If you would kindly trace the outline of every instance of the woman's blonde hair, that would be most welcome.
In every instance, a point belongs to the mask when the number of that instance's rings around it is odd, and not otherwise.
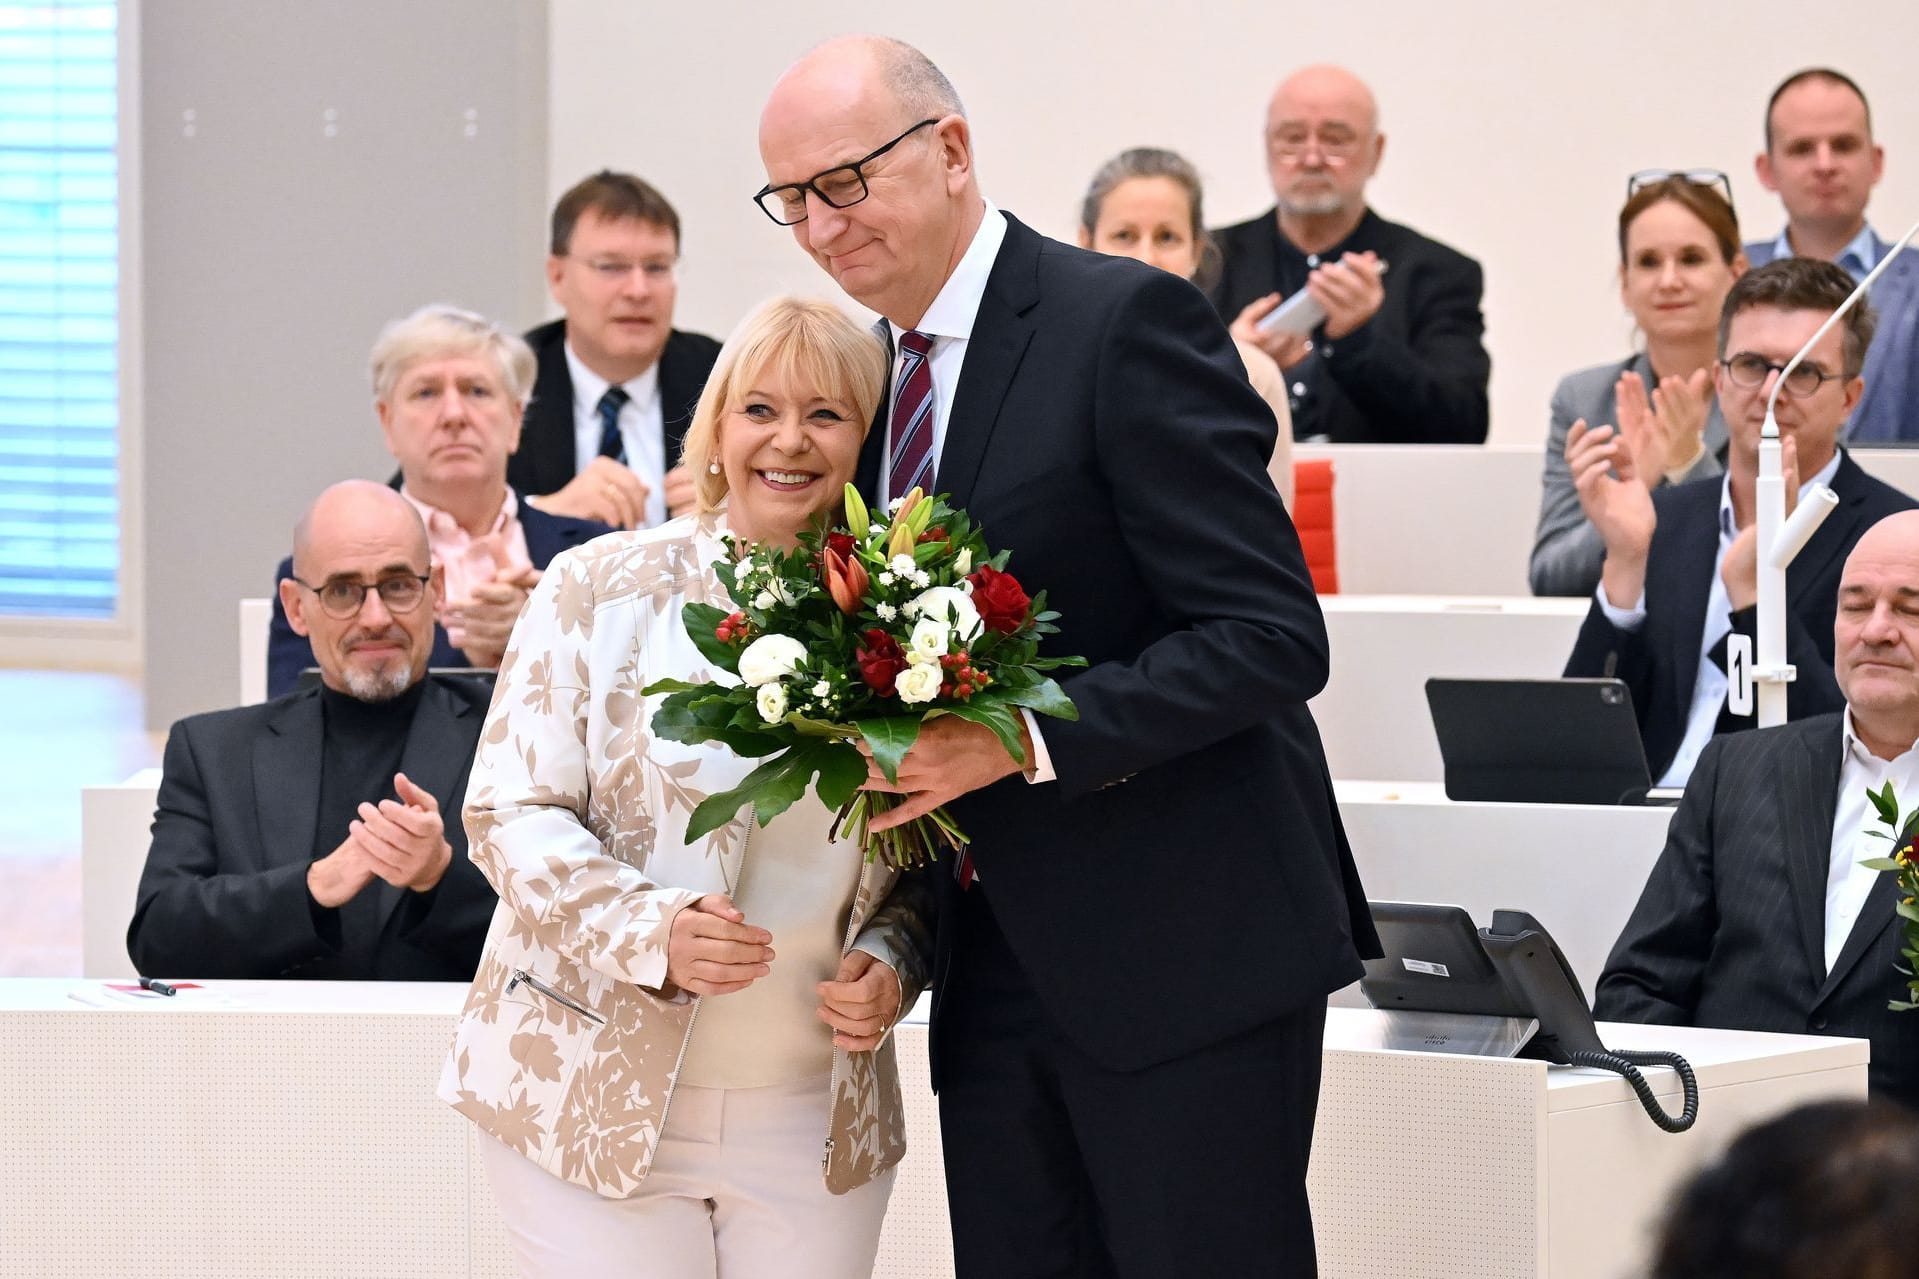
[[[818,393],[849,401],[863,437],[880,403],[885,375],[886,354],[878,338],[829,302],[782,295],[763,303],[749,313],[726,341],[709,376],[685,436],[681,460],[693,477],[699,511],[715,510],[727,494],[726,476],[708,470],[717,455],[720,420],[743,392],[769,370],[789,384],[807,384]]]
[[[432,303],[384,326],[370,353],[370,373],[376,400],[389,401],[404,370],[421,359],[449,356],[480,356],[491,360],[498,371],[505,391],[523,413],[531,397],[536,371],[536,359],[525,341],[476,313],[446,303]]]

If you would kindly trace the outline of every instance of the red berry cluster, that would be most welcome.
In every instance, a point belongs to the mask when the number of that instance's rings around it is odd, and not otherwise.
[[[991,676],[972,667],[969,653],[962,651],[942,656],[939,660],[948,677],[942,683],[940,694],[946,697],[957,697],[964,702],[991,682]]]
[[[735,611],[722,621],[716,628],[716,636],[722,643],[729,644],[744,642],[749,628],[748,620],[743,612]]]

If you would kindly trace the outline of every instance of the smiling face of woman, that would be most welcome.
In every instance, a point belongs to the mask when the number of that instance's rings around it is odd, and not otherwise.
[[[854,477],[867,424],[859,420],[851,398],[824,390],[796,372],[770,364],[739,384],[740,388],[719,423],[718,456],[728,486],[727,520],[737,538],[790,546],[818,513],[837,510],[845,486]]]
[[[1622,296],[1641,330],[1654,339],[1682,339],[1716,332],[1722,305],[1738,275],[1734,265],[1728,263],[1706,222],[1674,200],[1663,200],[1644,209],[1628,227],[1622,274]]]
[[[1099,217],[1090,237],[1082,237],[1086,247],[1108,254],[1131,257],[1189,279],[1198,269],[1200,255],[1190,196],[1181,184],[1167,176],[1131,178],[1115,186],[1101,203]]]

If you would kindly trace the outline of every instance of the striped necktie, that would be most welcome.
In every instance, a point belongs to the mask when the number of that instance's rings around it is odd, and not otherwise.
[[[934,407],[930,360],[932,338],[917,331],[907,331],[900,336],[902,360],[892,412],[890,437],[891,453],[888,489],[889,498],[900,498],[916,486],[930,493],[934,483]]]
[[[623,440],[619,428],[620,411],[631,398],[622,386],[611,385],[599,401],[596,410],[601,423],[600,456],[609,457],[624,463],[625,455]]]

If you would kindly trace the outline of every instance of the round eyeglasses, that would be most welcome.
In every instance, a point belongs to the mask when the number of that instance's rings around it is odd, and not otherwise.
[[[1754,353],[1740,353],[1719,362],[1736,385],[1748,388],[1761,387],[1771,373],[1785,370],[1785,364],[1773,362]],[[1798,399],[1813,396],[1827,381],[1845,381],[1845,374],[1829,373],[1814,365],[1801,363],[1784,380],[1784,391]]]
[[[376,591],[385,609],[394,616],[409,613],[421,604],[429,577],[408,573],[385,577],[372,584],[346,579],[332,579],[316,587],[295,576],[289,579],[315,595],[322,611],[334,620],[347,620],[358,617],[368,591]]]

